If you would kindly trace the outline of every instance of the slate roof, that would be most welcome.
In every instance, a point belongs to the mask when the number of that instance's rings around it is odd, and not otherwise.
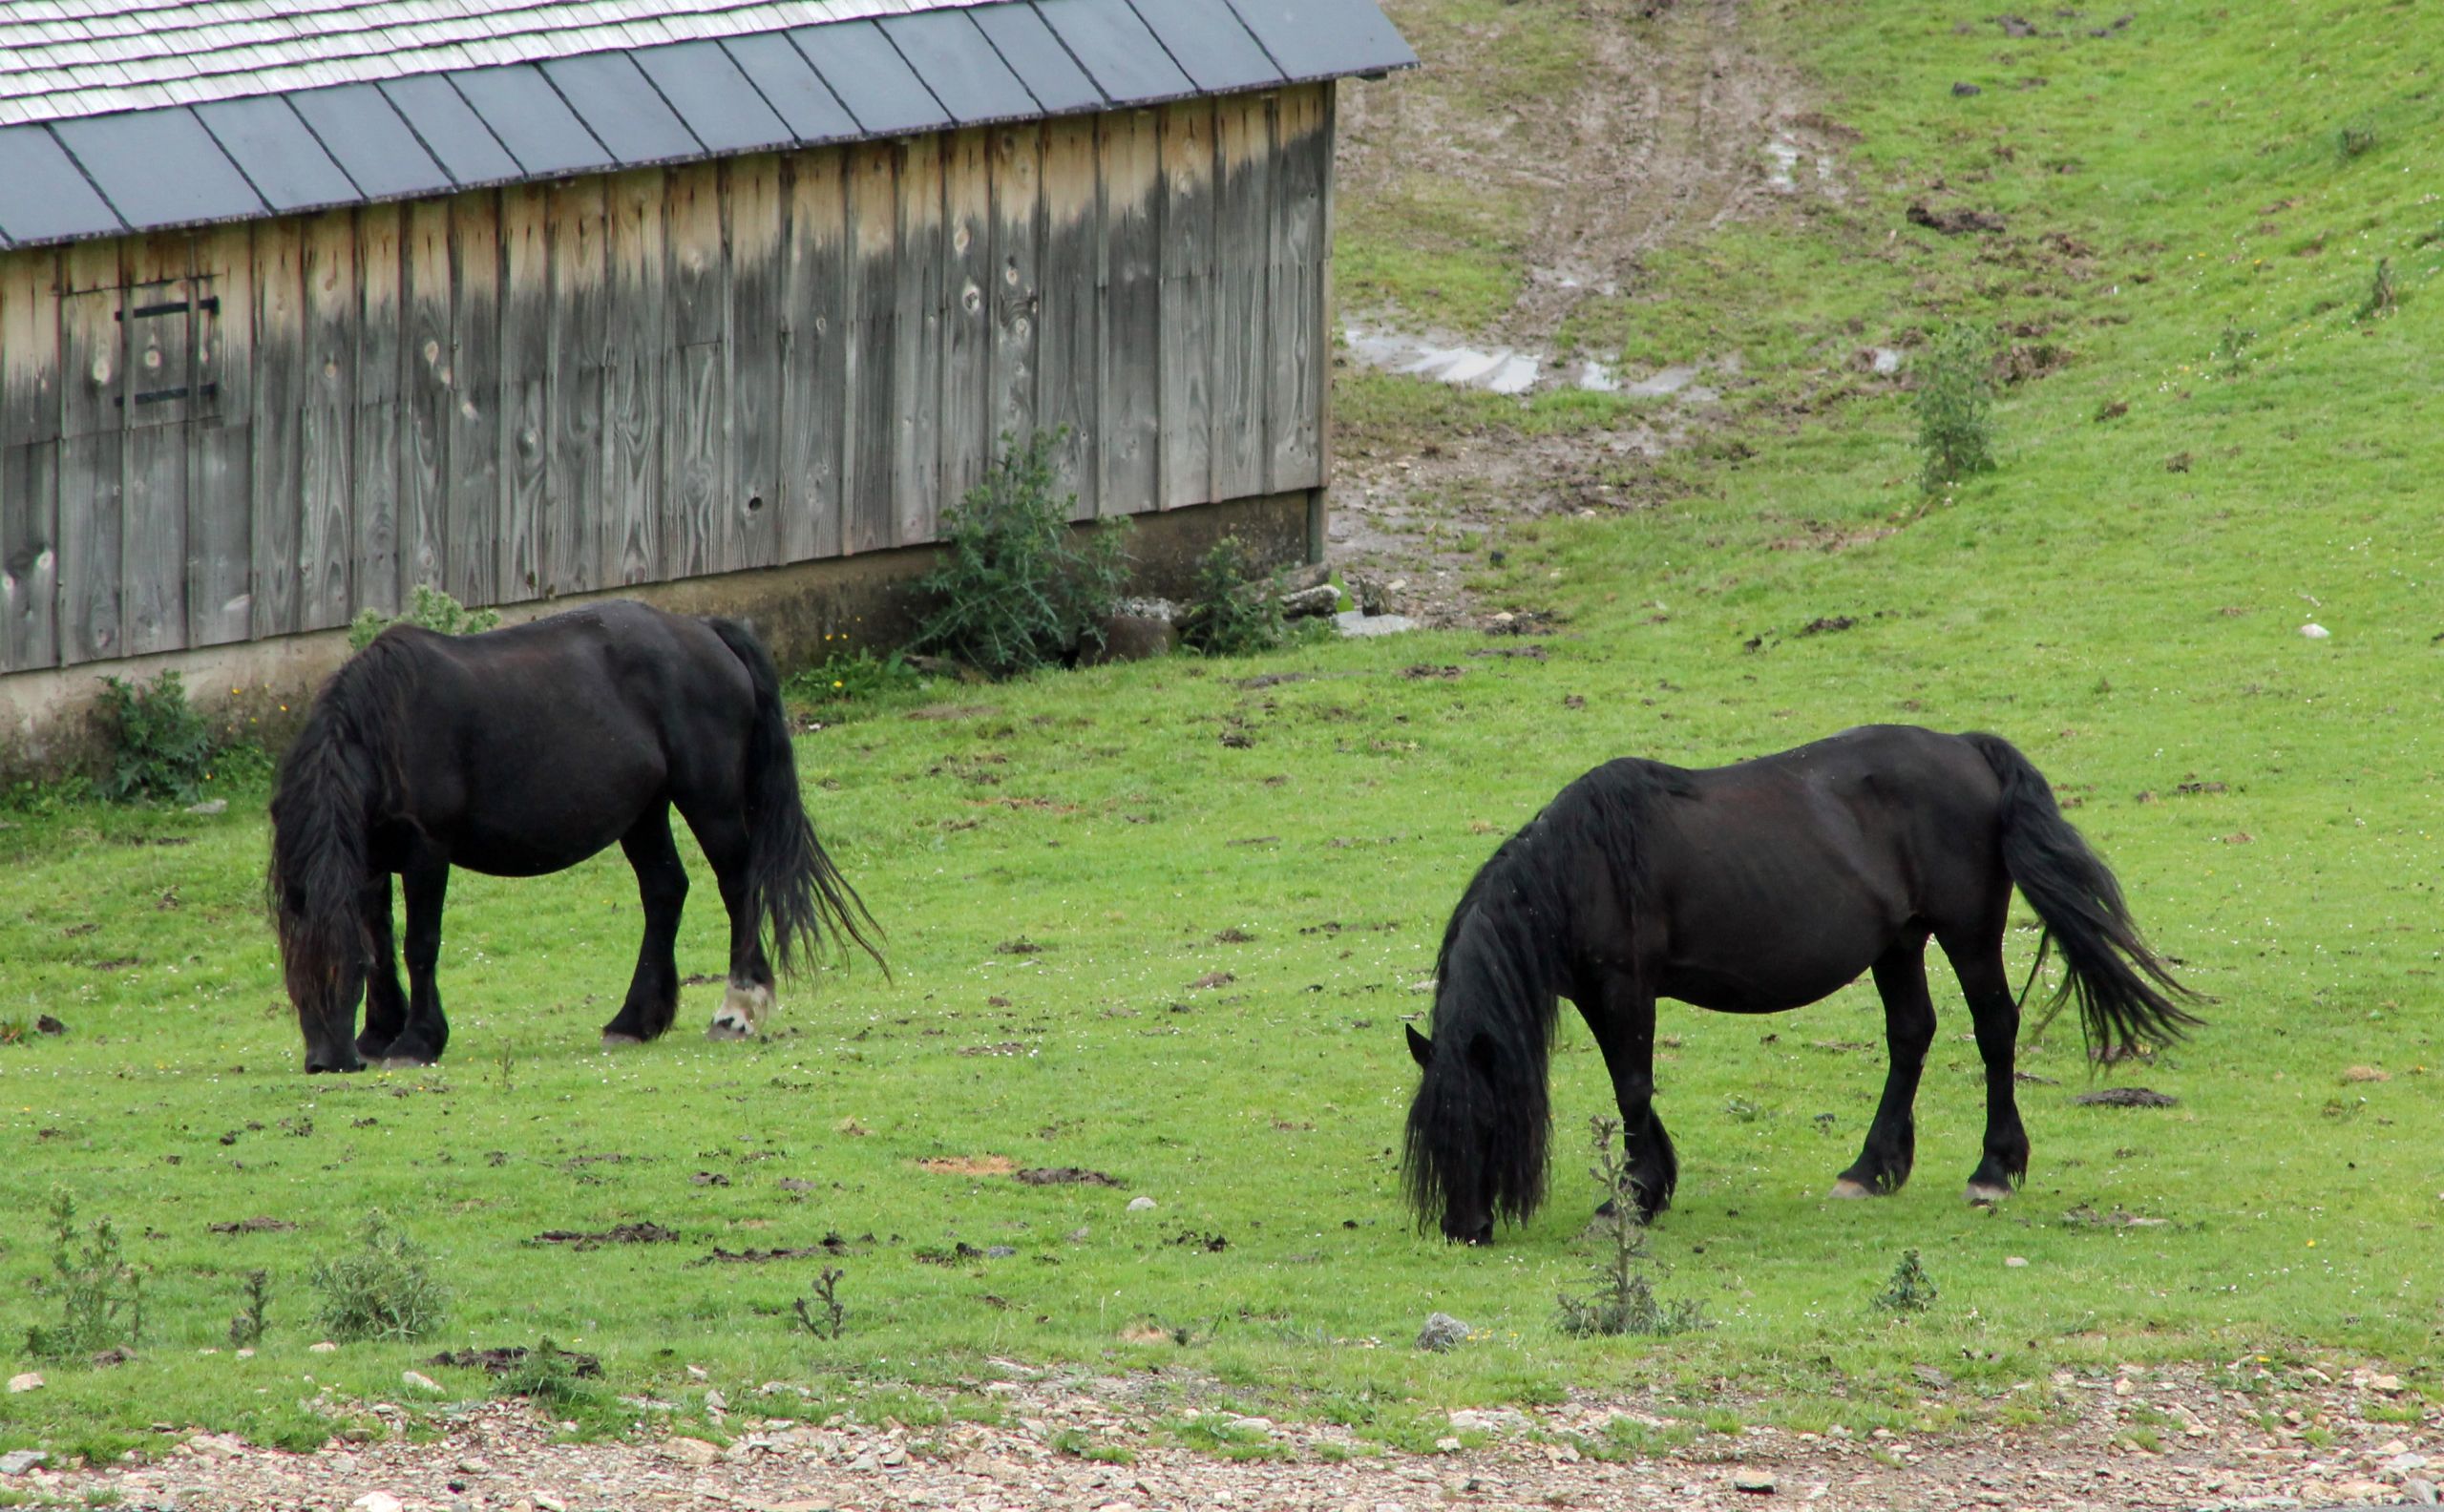
[[[0,8],[0,247],[53,242],[796,145],[905,135],[959,126],[1148,104],[1414,66],[1417,59],[1371,0],[7,0]]]

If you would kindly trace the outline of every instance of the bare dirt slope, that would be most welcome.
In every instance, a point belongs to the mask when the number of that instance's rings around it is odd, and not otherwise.
[[[1515,303],[1471,340],[1547,354],[1567,346],[1566,325],[1585,301],[1640,294],[1643,258],[1746,217],[1775,213],[1800,195],[1842,195],[1838,129],[1817,114],[1796,72],[1748,40],[1738,0],[1536,0],[1514,7],[1523,28],[1566,10],[1572,53],[1546,92],[1520,91],[1504,76],[1516,60],[1484,32],[1429,19],[1430,0],[1390,0],[1385,10],[1422,45],[1421,72],[1345,87],[1338,186],[1346,216],[1425,184],[1459,186],[1488,202],[1519,207],[1523,280]],[[1423,439],[1345,434],[1336,457],[1331,557],[1355,582],[1405,584],[1383,603],[1442,624],[1481,617],[1458,582],[1467,564],[1454,551],[1457,536],[1524,514],[1633,508],[1640,459],[1655,457],[1706,421],[1704,388],[1694,387],[1643,420],[1556,435]],[[1350,308],[1346,316],[1399,324],[1401,311]],[[1737,354],[1690,352],[1693,367],[1737,362]]]

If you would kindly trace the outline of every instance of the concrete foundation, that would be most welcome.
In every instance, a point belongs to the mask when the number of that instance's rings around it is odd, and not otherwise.
[[[349,655],[345,628],[265,640],[0,676],[0,782],[98,767],[111,737],[95,715],[103,677],[148,682],[167,670],[179,672],[191,701],[226,740],[255,742],[277,751],[291,735],[321,684]],[[904,647],[928,609],[914,583],[932,567],[939,548],[922,546],[500,607],[503,623],[520,622],[605,598],[633,598],[680,613],[727,616],[751,623],[787,673],[844,651]],[[1130,517],[1131,593],[1185,597],[1199,560],[1221,537],[1236,534],[1261,567],[1314,561],[1321,536],[1322,490],[1304,490]]]

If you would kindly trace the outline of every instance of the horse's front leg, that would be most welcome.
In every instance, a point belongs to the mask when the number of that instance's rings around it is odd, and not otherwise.
[[[441,919],[450,867],[445,857],[419,855],[401,873],[406,910],[405,956],[409,977],[407,1022],[390,1045],[382,1061],[386,1068],[430,1064],[437,1062],[448,1040],[448,1026],[442,1011],[435,976],[441,938]]]
[[[1908,1179],[1914,1160],[1914,1100],[1935,1031],[1936,1019],[1925,975],[1924,949],[1927,935],[1920,932],[1898,941],[1872,964],[1873,978],[1886,1008],[1888,1059],[1887,1082],[1860,1156],[1838,1179],[1830,1195],[1844,1198],[1886,1195],[1898,1191]]]
[[[1608,1066],[1623,1128],[1624,1153],[1631,1193],[1643,1220],[1650,1220],[1670,1205],[1677,1181],[1676,1153],[1661,1120],[1654,1111],[1653,1054],[1655,1019],[1655,997],[1629,971],[1606,971],[1583,989],[1577,1002]]]
[[[392,884],[390,872],[380,871],[360,893],[360,906],[365,918],[369,947],[366,975],[364,1028],[355,1040],[359,1055],[369,1060],[383,1060],[406,1025],[409,1004],[399,977],[392,909]]]

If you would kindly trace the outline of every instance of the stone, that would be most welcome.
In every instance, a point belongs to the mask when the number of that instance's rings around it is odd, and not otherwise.
[[[1436,1353],[1448,1351],[1471,1336],[1473,1330],[1469,1325],[1446,1313],[1436,1312],[1427,1317],[1417,1339],[1417,1346],[1420,1350]]]
[[[1101,644],[1087,642],[1079,659],[1082,665],[1097,665],[1121,662],[1147,660],[1169,655],[1176,648],[1179,633],[1170,619],[1116,612],[1100,621]]]
[[[1455,1437],[1442,1437],[1433,1441],[1436,1451],[1443,1453],[1457,1453],[1464,1447],[1462,1440]]]
[[[2433,1482],[2422,1478],[2412,1478],[2405,1480],[2401,1488],[2403,1498],[2406,1502],[2424,1505],[2434,1505],[2438,1503],[2438,1491]]]
[[[536,1512],[566,1512],[566,1503],[554,1494],[540,1490],[530,1492],[528,1500],[532,1502]]]
[[[360,1497],[350,1503],[355,1512],[404,1512],[404,1503],[397,1498],[386,1492],[372,1492]]]
[[[1732,1482],[1734,1489],[1738,1492],[1753,1495],[1773,1495],[1777,1489],[1777,1478],[1769,1471],[1750,1469],[1735,1472]]]
[[[2030,1263],[2025,1257],[2013,1255],[2014,1256],[2007,1256],[2003,1262],[2006,1268],[2018,1269],[2027,1267]]]
[[[880,1460],[874,1452],[868,1451],[857,1456],[851,1461],[848,1467],[851,1472],[873,1472],[880,1469]]]
[[[2404,1448],[2392,1451],[2383,1467],[2387,1471],[2398,1475],[2406,1475],[2427,1468],[2430,1462],[2427,1456]]]
[[[2370,1377],[2367,1383],[2368,1389],[2385,1396],[2400,1396],[2404,1390],[2403,1384],[2396,1376],[2390,1375],[2377,1375]]]
[[[197,803],[186,808],[185,812],[193,815],[205,816],[217,815],[225,812],[228,806],[226,800],[217,798]]]
[[[327,1340],[323,1340],[308,1346],[308,1352],[320,1354],[336,1353],[340,1347],[337,1343]]]
[[[438,1395],[443,1389],[437,1381],[414,1370],[409,1370],[402,1373],[402,1383],[411,1389]]]
[[[0,1457],[0,1476],[12,1477],[23,1476],[48,1460],[49,1457],[46,1452],[38,1450],[16,1450]]]
[[[1280,598],[1283,616],[1294,619],[1336,614],[1338,610],[1339,590],[1329,583],[1285,594]]]
[[[1344,638],[1363,638],[1395,634],[1418,629],[1418,621],[1404,616],[1394,614],[1366,615],[1361,609],[1337,613],[1331,618],[1338,633]]]
[[[706,1391],[703,1402],[708,1411],[716,1413],[727,1412],[728,1404],[726,1396],[716,1388]]]
[[[2299,634],[2305,638],[2314,640],[2320,640],[2329,638],[2330,632],[2328,628],[2313,622],[2307,622],[2300,627]]]
[[[690,1437],[677,1437],[668,1440],[662,1446],[664,1454],[680,1462],[700,1468],[710,1465],[721,1458],[721,1449],[709,1441]]]
[[[2345,1504],[2369,1504],[2379,1503],[2391,1504],[2393,1501],[2392,1488],[2382,1482],[2367,1479],[2349,1479],[2336,1483],[2333,1489],[2337,1499]]]
[[[10,1377],[7,1384],[9,1392],[12,1394],[20,1394],[39,1389],[45,1385],[45,1380],[38,1373],[27,1372]]]
[[[480,1458],[467,1457],[459,1460],[456,1463],[457,1470],[463,1474],[479,1476],[493,1474],[493,1467],[490,1462]]]
[[[1155,1200],[1147,1196],[1139,1196],[1131,1199],[1127,1205],[1126,1210],[1132,1212],[1152,1211],[1158,1207]]]

